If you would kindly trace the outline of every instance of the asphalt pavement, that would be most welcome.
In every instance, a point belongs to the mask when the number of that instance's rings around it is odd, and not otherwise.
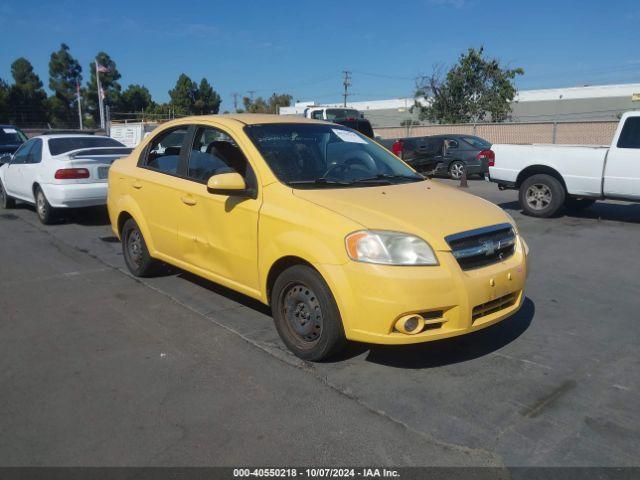
[[[511,319],[471,335],[413,346],[384,347],[354,344],[342,356],[325,363],[307,364],[289,354],[276,334],[267,308],[248,298],[184,272],[168,269],[159,277],[139,281],[128,274],[103,208],[74,213],[62,225],[41,226],[29,205],[0,214],[0,465],[408,465],[640,466],[640,358],[638,346],[640,338],[640,205],[612,202],[600,203],[579,215],[542,220],[520,215],[514,192],[499,192],[494,184],[471,180],[469,191],[500,205],[515,218],[532,251],[532,266],[523,309]]]

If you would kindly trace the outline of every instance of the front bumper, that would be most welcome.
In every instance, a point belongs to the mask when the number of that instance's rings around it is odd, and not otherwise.
[[[106,205],[108,185],[105,181],[100,183],[50,184],[42,184],[41,186],[49,203],[55,208],[76,208]]]
[[[463,271],[451,253],[444,251],[437,252],[440,265],[431,267],[382,266],[353,262],[339,266],[323,266],[328,270],[326,275],[341,312],[346,336],[351,340],[377,344],[407,344],[424,342],[466,334],[496,323],[516,313],[522,304],[527,270],[527,246],[519,236],[514,254],[499,263],[471,270]],[[395,330],[395,323],[403,315],[418,313],[431,319],[432,324],[422,332],[414,335],[403,334]]]

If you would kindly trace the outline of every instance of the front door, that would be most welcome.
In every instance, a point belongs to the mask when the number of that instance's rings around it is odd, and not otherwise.
[[[617,139],[611,147],[608,153],[606,162],[604,184],[604,192],[605,196],[640,199],[640,116],[633,116],[627,118],[623,125],[619,127],[619,131],[615,138]]]
[[[35,142],[34,138],[21,146],[15,153],[11,161],[5,171],[5,190],[9,195],[26,200],[33,200],[33,194],[25,195],[25,188],[23,184],[23,169],[28,159],[29,153]]]
[[[181,260],[216,277],[234,287],[249,294],[255,294],[259,289],[257,262],[257,234],[260,199],[209,193],[206,185],[209,178],[217,173],[236,172],[243,176],[245,182],[257,192],[257,184],[254,172],[240,148],[231,136],[223,130],[207,126],[195,126],[186,169],[182,182],[182,211],[178,231]]]

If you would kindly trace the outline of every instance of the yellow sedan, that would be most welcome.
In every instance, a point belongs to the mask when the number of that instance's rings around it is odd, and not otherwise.
[[[122,242],[124,258],[134,276],[151,276],[160,262],[166,262],[271,305],[277,331],[289,349],[303,359],[318,361],[337,352],[349,340],[383,344],[405,344],[423,342],[469,333],[500,321],[515,313],[521,305],[527,270],[527,247],[511,217],[491,203],[461,191],[426,179],[380,145],[348,128],[326,122],[276,116],[248,115],[188,117],[163,124],[128,156],[115,162],[109,172],[108,208],[113,230]]]

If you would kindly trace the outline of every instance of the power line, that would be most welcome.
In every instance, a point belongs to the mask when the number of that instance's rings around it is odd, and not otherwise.
[[[343,106],[346,107],[347,105],[347,99],[349,95],[348,90],[351,85],[351,72],[346,70],[342,72],[344,76],[343,83],[344,88],[343,99]]]

